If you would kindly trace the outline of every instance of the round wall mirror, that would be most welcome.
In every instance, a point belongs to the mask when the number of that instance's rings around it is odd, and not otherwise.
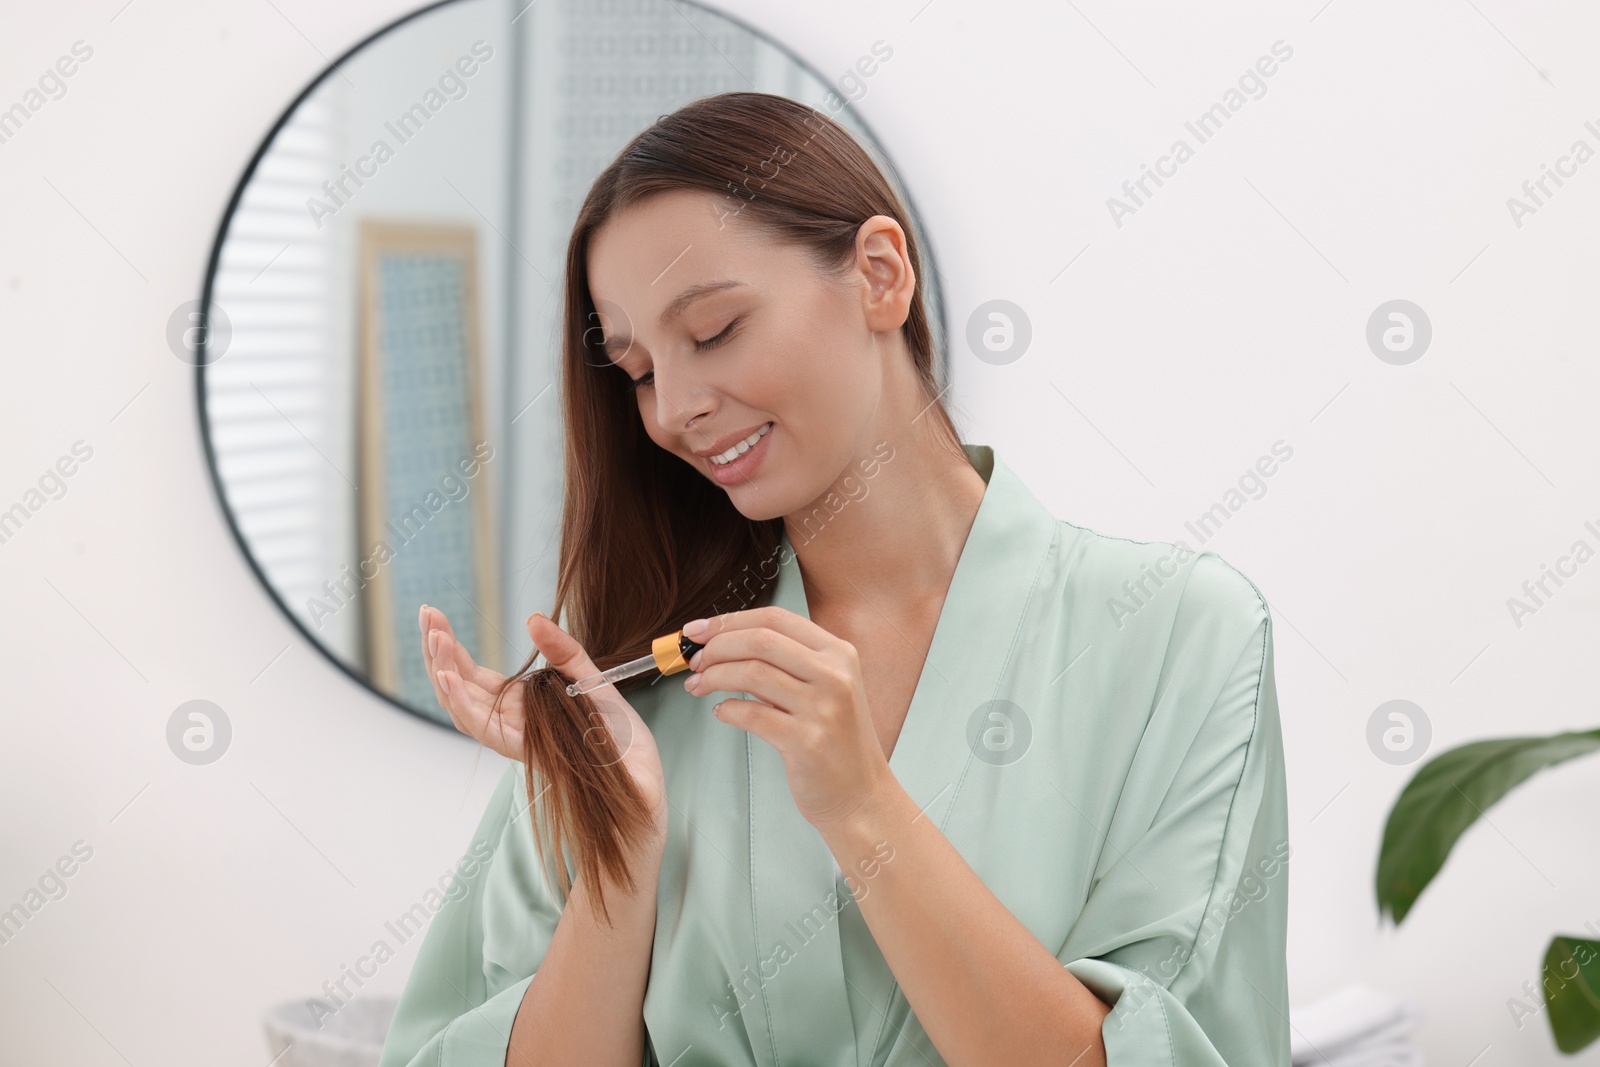
[[[553,602],[560,516],[563,436],[557,399],[562,263],[576,209],[593,178],[638,131],[690,100],[731,89],[777,93],[811,105],[851,129],[895,181],[894,171],[854,109],[884,53],[881,46],[832,83],[747,26],[681,0],[446,0],[385,27],[335,61],[286,109],[246,169],[220,226],[191,334],[203,438],[216,492],[237,540],[263,584],[300,631],[339,667],[400,707],[450,727],[425,674],[415,618],[423,602],[440,607],[478,661],[507,674],[532,651],[523,619]],[[927,285],[940,352],[947,332],[934,270]]]

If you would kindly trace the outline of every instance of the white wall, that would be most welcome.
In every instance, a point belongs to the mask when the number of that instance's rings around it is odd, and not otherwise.
[[[1429,1014],[1422,1041],[1430,1063],[1558,1064],[1543,1018],[1517,1030],[1504,1004],[1537,972],[1548,936],[1600,922],[1600,867],[1587,818],[1600,768],[1593,758],[1540,776],[1489,812],[1399,931],[1378,927],[1371,877],[1384,813],[1414,768],[1386,765],[1367,750],[1365,724],[1379,702],[1405,696],[1428,711],[1436,750],[1476,737],[1591,727],[1600,563],[1590,563],[1518,629],[1504,602],[1599,519],[1592,411],[1600,386],[1593,348],[1600,162],[1590,162],[1519,228],[1505,201],[1580,138],[1600,147],[1595,12],[1478,4],[1238,3],[1199,12],[1187,5],[778,2],[739,0],[726,10],[774,34],[833,78],[882,39],[894,48],[860,106],[910,184],[941,260],[957,339],[978,303],[1004,297],[1028,311],[1034,346],[1019,362],[994,367],[958,350],[955,401],[971,440],[993,443],[1061,517],[1127,537],[1173,539],[1281,437],[1295,454],[1209,544],[1252,577],[1274,605],[1291,796],[1291,993],[1301,1003],[1357,977],[1417,998]],[[80,38],[94,54],[0,151],[1,510],[14,504],[81,438],[94,454],[0,551],[5,744],[0,749],[0,908],[10,907],[80,838],[94,854],[0,955],[0,1061],[44,1065],[265,1063],[258,1017],[269,1002],[308,995],[358,955],[458,857],[502,764],[472,744],[375,700],[306,647],[250,575],[211,496],[195,423],[193,371],[166,347],[168,315],[196,296],[226,198],[269,123],[330,58],[404,9],[403,3],[100,3],[66,6],[0,1],[0,108],[9,107]],[[1105,204],[1281,38],[1294,56],[1119,229]],[[1420,303],[1433,321],[1433,348],[1409,367],[1383,364],[1365,346],[1367,316],[1397,296]],[[220,704],[235,732],[223,761],[196,768],[173,758],[163,733],[173,709],[194,698]],[[368,985],[398,991],[416,943]]]

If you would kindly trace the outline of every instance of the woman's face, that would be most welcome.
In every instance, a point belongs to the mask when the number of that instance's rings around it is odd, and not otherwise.
[[[875,215],[857,236],[859,270],[842,282],[821,277],[804,249],[763,236],[723,198],[692,191],[676,191],[653,197],[609,219],[592,237],[586,266],[608,357],[630,381],[649,437],[724,489],[739,512],[754,520],[805,511],[883,436],[876,424],[888,358],[909,359],[901,333],[913,287],[898,223]]]

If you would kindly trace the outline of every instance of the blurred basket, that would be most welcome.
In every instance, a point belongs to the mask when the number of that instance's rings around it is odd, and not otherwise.
[[[391,997],[356,998],[341,1006],[322,998],[282,1002],[268,1009],[263,1019],[269,1050],[272,1054],[274,1067],[377,1067],[386,1034],[398,1001]]]

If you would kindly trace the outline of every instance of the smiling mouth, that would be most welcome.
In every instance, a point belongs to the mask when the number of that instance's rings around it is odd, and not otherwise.
[[[769,421],[749,437],[737,443],[725,452],[708,458],[713,467],[722,466],[733,461],[756,444],[767,433],[772,429],[773,423]]]

